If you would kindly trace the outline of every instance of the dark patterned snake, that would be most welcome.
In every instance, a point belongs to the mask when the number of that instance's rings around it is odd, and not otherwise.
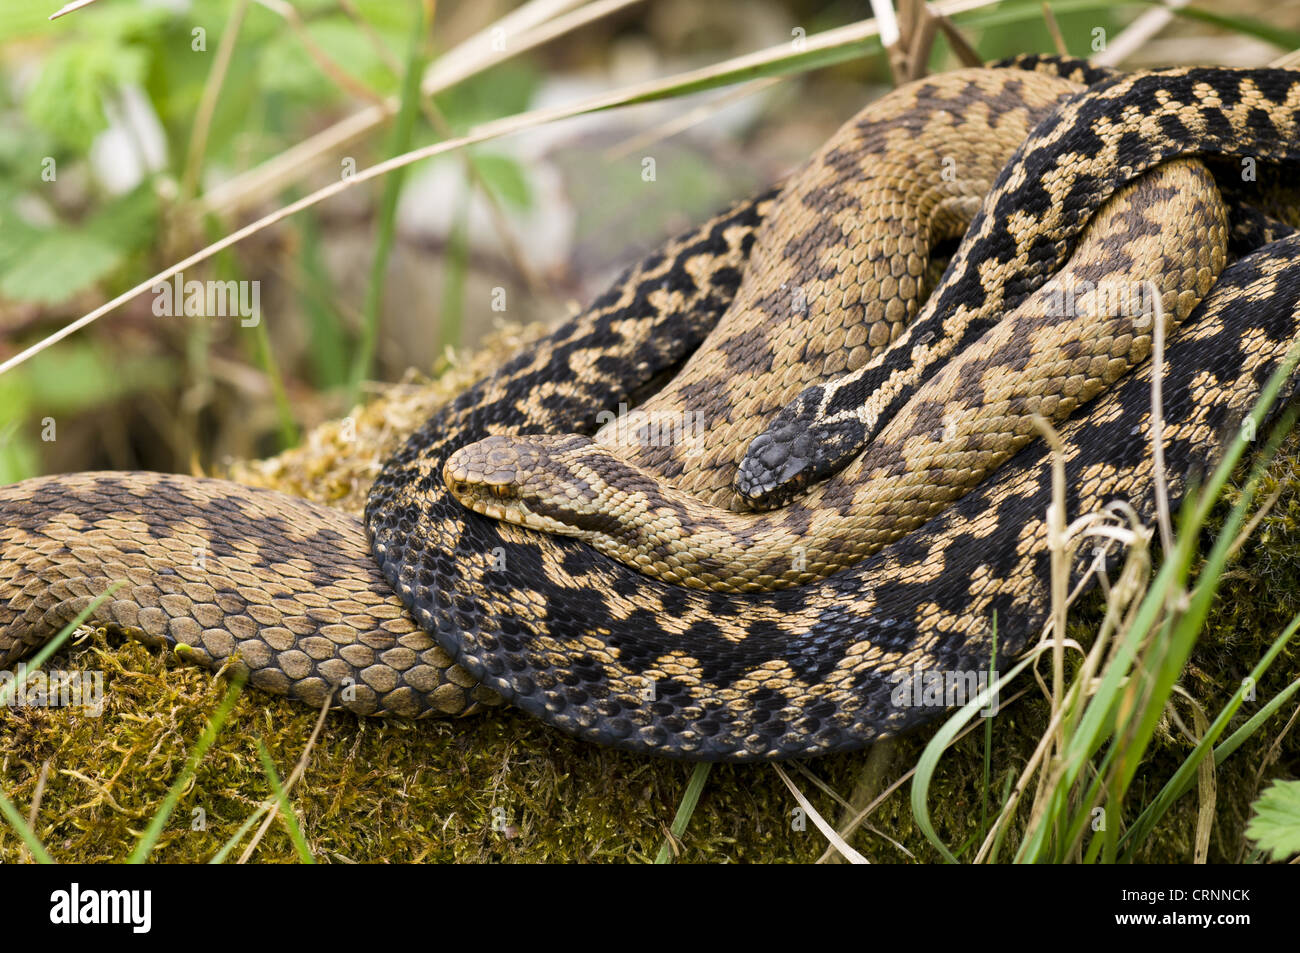
[[[992,651],[994,617],[999,660],[1020,651],[1046,615],[1048,459],[1024,422],[1035,410],[1057,421],[1064,442],[1070,512],[1091,511],[1121,497],[1150,512],[1150,309],[1089,307],[1063,338],[1045,333],[1043,301],[1067,279],[1156,283],[1172,329],[1164,381],[1165,456],[1174,493],[1214,460],[1300,332],[1300,242],[1285,223],[1300,144],[1300,74],[1276,70],[1178,69],[1113,78],[1080,64],[1024,58],[1012,69],[961,71],[919,82],[871,105],[782,187],[736,207],[650,254],[582,313],[441,408],[386,464],[370,493],[365,524],[320,505],[227,482],[137,472],[51,476],[0,488],[0,666],[27,654],[115,582],[123,583],[92,618],[145,639],[192,646],[191,656],[215,666],[237,656],[255,686],[321,705],[334,690],[342,707],[363,714],[457,714],[504,699],[577,737],[639,751],[704,760],[766,760],[857,748],[933,717],[941,708],[891,702],[899,673],[985,671]],[[747,565],[741,551],[714,550],[704,576],[635,571],[580,540],[545,534],[466,510],[445,487],[444,468],[467,496],[477,484],[453,474],[452,454],[477,481],[496,447],[514,461],[532,434],[542,448],[596,453],[672,501],[661,534],[636,537],[640,552],[668,552],[694,518],[780,526],[778,544]],[[703,450],[587,440],[608,413],[676,370],[680,376],[648,408],[705,412]],[[645,513],[569,507],[606,539],[646,522]],[[847,455],[854,462],[784,512],[745,514],[745,497],[770,503],[835,470]],[[914,173],[891,195],[890,174],[872,160],[903,148]],[[905,491],[856,516],[858,485],[886,488],[896,481]],[[933,249],[966,233],[929,299]],[[486,473],[503,507],[518,472]],[[746,482],[741,463],[754,457],[770,472]],[[818,446],[788,437],[790,414]],[[1238,158],[1259,163],[1259,177],[1243,181]],[[806,545],[806,566],[790,562],[796,545]]]

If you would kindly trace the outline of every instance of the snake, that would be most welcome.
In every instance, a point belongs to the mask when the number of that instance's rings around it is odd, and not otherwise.
[[[896,343],[895,350],[826,384],[811,384],[790,403],[750,445],[735,476],[737,491],[756,506],[773,506],[787,500],[802,487],[842,469],[949,356],[967,347],[1000,316],[1000,306],[1012,305],[1061,263],[1062,241],[1088,220],[1078,212],[1095,207],[1096,196],[1108,192],[1117,173],[1128,176],[1188,150],[1257,159],[1288,159],[1294,156],[1296,125],[1295,72],[1288,70],[1229,71],[1188,68],[1110,77],[1047,119],[1035,132],[1037,141],[1015,167],[1008,165],[952,265],[953,276]],[[1013,273],[1006,282],[987,281],[988,274],[1010,267]]]
[[[1028,443],[979,484],[907,534],[817,581],[760,591],[718,591],[675,584],[637,571],[582,541],[496,519],[464,507],[445,485],[444,468],[454,453],[486,439],[595,432],[603,411],[635,403],[699,349],[735,302],[751,255],[768,231],[782,229],[780,187],[741,203],[660,247],[628,270],[586,309],[442,407],[384,464],[371,490],[363,520],[290,496],[211,479],[129,471],[45,476],[0,488],[0,666],[16,661],[88,608],[91,622],[185,649],[185,657],[210,666],[238,664],[255,687],[368,715],[418,717],[461,714],[505,701],[582,740],[687,760],[766,761],[856,749],[931,719],[946,709],[942,703],[898,704],[894,689],[910,672],[976,672],[1021,650],[1045,617],[1050,460],[1042,441]],[[1300,238],[1274,216],[1230,210],[1229,260],[1165,351],[1164,436],[1170,489],[1176,496],[1217,459],[1300,334]],[[1132,137],[1158,139],[1142,156],[1220,152],[1284,164],[1294,161],[1298,76],[1282,71],[1178,70],[1141,74],[1147,85],[1097,75],[1087,64],[1049,63],[1030,57],[999,73],[1020,78],[1041,71],[1088,86],[1060,97],[990,184],[992,197],[1022,188],[1029,157],[1101,99],[1116,109],[1185,116],[1181,133],[1161,118],[1137,125]],[[1060,425],[1069,508],[1086,512],[1121,497],[1150,512],[1150,365],[1141,362]],[[1131,161],[1107,170],[1101,152],[1077,195],[1095,208],[1160,161]],[[1035,255],[1063,262],[1087,221],[1047,236],[1026,219],[1053,211],[1030,201],[1020,223]],[[962,250],[977,235],[983,204],[929,302],[980,255]],[[901,318],[876,337],[887,354],[917,325]],[[826,379],[872,366],[866,353],[822,367]],[[1011,308],[1038,288],[1012,278],[998,294]],[[1241,139],[1207,148],[1207,130],[1230,128]],[[1226,196],[1231,177],[1221,168],[1214,176]]]
[[[742,380],[790,375],[761,348],[748,347],[741,368],[730,350],[704,344],[669,387],[641,405],[650,435],[630,441],[633,457],[644,443],[685,447],[675,480],[662,480],[662,470],[628,461],[626,435],[493,436],[461,449],[444,464],[445,485],[461,502],[478,512],[542,531],[567,533],[646,574],[673,583],[722,591],[757,591],[817,581],[861,559],[920,525],[1012,456],[1035,436],[1035,414],[1059,423],[1146,357],[1150,349],[1155,298],[1171,302],[1166,324],[1172,332],[1208,291],[1226,263],[1228,213],[1208,171],[1194,160],[1180,159],[1159,167],[1116,193],[1099,209],[1064,268],[926,383],[848,467],[778,511],[738,513],[700,500],[682,484],[700,471],[728,480],[736,468],[707,463],[717,430],[739,430],[742,439],[721,446],[736,457],[768,418],[736,395],[719,390],[716,381],[730,372]],[[735,337],[828,340],[806,327],[808,309],[790,318],[778,310],[779,332],[744,307],[747,289],[744,283],[719,330],[739,320]],[[662,410],[698,393],[722,394],[731,410],[725,423],[691,436],[672,429],[679,412]],[[827,309],[850,326],[861,326],[854,308]],[[746,274],[769,274],[759,247]],[[781,206],[803,199],[793,182],[782,194]],[[1183,223],[1199,240],[1189,245],[1185,232],[1164,227],[1169,220]],[[708,366],[712,389],[700,387],[699,367]],[[780,400],[780,388],[760,392]],[[813,360],[823,374],[828,362]]]

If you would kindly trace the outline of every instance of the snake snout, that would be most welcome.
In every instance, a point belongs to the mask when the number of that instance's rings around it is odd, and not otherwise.
[[[564,480],[566,454],[590,445],[590,438],[565,433],[561,435],[493,435],[458,449],[448,457],[443,466],[444,481],[450,493],[464,506],[486,516],[549,531],[557,531],[557,526],[548,510],[553,507],[555,486]]]
[[[750,444],[734,478],[733,489],[755,509],[771,509],[783,505],[799,493],[811,480],[816,450],[808,430],[793,423],[777,423],[767,431],[757,436]]]
[[[493,436],[465,446],[457,450],[448,457],[443,468],[444,481],[453,492],[458,488],[474,486],[493,492],[502,491],[511,484],[517,481],[521,462],[520,455],[510,442],[512,438]]]
[[[867,432],[857,419],[816,422],[797,418],[786,421],[780,419],[751,442],[733,480],[733,488],[755,510],[773,509],[785,505],[813,484],[831,477],[849,463],[865,447]]]

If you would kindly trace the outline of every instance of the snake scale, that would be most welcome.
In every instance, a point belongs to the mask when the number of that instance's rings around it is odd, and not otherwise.
[[[341,706],[364,715],[459,714],[503,699],[581,739],[699,761],[776,759],[856,748],[931,718],[940,707],[892,703],[898,672],[986,670],[996,621],[998,658],[1018,652],[1042,622],[1046,610],[1048,461],[1040,440],[1026,445],[958,500],[843,568],[787,588],[736,592],[676,585],[626,567],[579,540],[544,534],[466,510],[445,487],[443,470],[453,453],[486,439],[595,432],[600,415],[724,340],[709,337],[747,292],[747,263],[792,236],[781,216],[788,183],[705,222],[637,263],[587,309],[444,406],[386,463],[371,491],[364,523],[320,505],[223,481],[143,473],[91,473],[45,477],[0,488],[0,665],[12,663],[47,638],[114,582],[123,583],[92,618],[152,641],[188,645],[197,661],[217,665],[237,655],[253,685],[321,705],[337,688]],[[1174,493],[1214,459],[1300,332],[1300,242],[1264,185],[1291,182],[1299,152],[1300,76],[1280,70],[1172,70],[1114,78],[1079,63],[1024,58],[991,81],[929,80],[894,96],[941,96],[943,82],[970,90],[949,112],[989,127],[1018,110],[1015,155],[972,189],[992,191],[983,207],[954,196],[917,240],[919,259],[892,273],[899,243],[881,242],[882,277],[911,278],[853,302],[859,330],[844,324],[816,368],[791,371],[764,408],[799,407],[809,388],[851,393],[844,407],[820,407],[818,422],[848,412],[862,427],[839,432],[855,445],[878,419],[882,435],[913,412],[906,399],[943,379],[939,339],[922,342],[915,332],[926,319],[967,349],[991,357],[981,324],[1029,300],[1072,253],[1099,207],[1151,187],[1176,202],[1183,189],[1141,173],[1181,154],[1248,156],[1266,166],[1257,185],[1242,186],[1231,162],[1156,171],[1208,185],[1210,172],[1229,204],[1205,220],[1228,224],[1212,287],[1171,278],[1180,330],[1166,350],[1166,460]],[[1150,511],[1149,368],[1140,362],[1062,423],[1070,512],[1093,510],[1118,497]],[[700,501],[743,517],[732,480],[762,419],[750,419],[704,475]],[[956,233],[971,215],[973,222],[936,290],[926,299],[925,244]],[[1126,118],[1120,149],[1080,151],[1089,133]],[[887,400],[859,402],[852,384],[888,366]],[[1019,80],[1020,100],[982,113],[1001,85]],[[1064,86],[1028,101],[1038,73]],[[675,477],[671,454],[652,462],[669,481]],[[772,456],[784,485],[801,481]],[[833,249],[836,233],[827,230],[814,245]]]

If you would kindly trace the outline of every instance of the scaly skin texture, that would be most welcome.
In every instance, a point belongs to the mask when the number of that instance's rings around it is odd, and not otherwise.
[[[991,651],[990,619],[996,612],[999,660],[1018,652],[1041,622],[1045,608],[1047,469],[1040,451],[1029,446],[953,507],[860,563],[820,582],[776,592],[729,594],[695,591],[650,580],[574,540],[539,534],[466,511],[446,491],[440,474],[450,453],[487,435],[567,432],[631,396],[696,349],[733,299],[756,231],[772,204],[767,196],[725,215],[651,256],[588,309],[444,407],[389,461],[372,490],[365,523],[387,592],[361,558],[356,523],[235,485],[134,473],[45,478],[8,487],[0,496],[0,663],[13,662],[104,583],[123,576],[157,605],[101,609],[95,619],[129,628],[155,624],[158,639],[198,639],[214,665],[242,646],[243,622],[279,572],[287,573],[274,608],[293,640],[265,647],[268,688],[293,691],[279,654],[304,677],[371,685],[378,698],[414,699],[418,714],[431,713],[432,677],[409,693],[384,653],[414,633],[382,629],[395,618],[415,623],[485,688],[579,738],[672,757],[738,761],[813,755],[859,747],[932,717],[943,709],[896,701],[897,677],[924,670],[984,671]],[[1296,239],[1284,238],[1229,266],[1169,350],[1165,393],[1167,448],[1174,491],[1214,454],[1300,329]],[[1138,368],[1064,427],[1070,512],[1092,509],[1120,495],[1143,507],[1150,481],[1147,378]],[[334,621],[307,612],[317,586],[346,590],[343,623],[374,635],[378,662],[358,654]],[[195,522],[214,526],[206,578],[189,576]],[[1250,243],[1281,234],[1265,217],[1244,216]],[[376,665],[392,668],[393,687],[375,686],[362,675]],[[417,664],[436,667],[432,650],[416,644]],[[411,617],[391,615],[394,595]]]
[[[39,478],[0,489],[0,663],[8,665],[59,630],[116,583],[117,587],[92,615],[91,621],[124,630],[149,643],[187,646],[187,658],[212,668],[237,654],[252,686],[319,707],[337,686],[339,703],[360,715],[462,715],[502,701],[453,664],[444,650],[415,624],[383,578],[368,549],[360,521],[329,507],[224,481],[159,474],[91,473]]]
[[[909,85],[877,99],[841,127],[804,166],[789,176],[769,215],[778,226],[760,230],[733,304],[678,374],[638,409],[651,421],[648,431],[621,415],[600,427],[593,439],[628,462],[660,476],[665,484],[714,506],[737,510],[747,508],[731,487],[742,452],[774,413],[811,383],[828,380],[865,365],[901,334],[929,292],[930,251],[938,242],[962,237],[1002,167],[1040,121],[1082,86],[1056,76],[1015,69],[963,69]]]
[[[1048,603],[1045,515],[1050,501],[1050,468],[1040,442],[1026,448],[974,491],[914,532],[822,582],[766,593],[706,593],[651,580],[572,539],[544,535],[465,511],[439,480],[442,462],[466,439],[553,426],[621,397],[591,381],[566,403],[532,402],[509,373],[478,386],[437,416],[390,463],[372,491],[368,520],[384,573],[424,627],[453,652],[457,662],[516,705],[577,737],[623,748],[697,760],[762,760],[854,749],[932,718],[941,707],[895,703],[898,680],[916,671],[960,674],[987,670],[995,615],[999,660],[1015,656],[1042,624]],[[1175,502],[1192,475],[1212,461],[1300,331],[1300,243],[1289,237],[1230,266],[1169,349],[1164,386],[1167,466]],[[1063,428],[1069,514],[1092,511],[1119,497],[1150,514],[1150,379],[1144,364]],[[571,326],[552,339],[560,356],[600,339],[620,353],[636,353],[633,338],[610,342],[600,327]],[[547,357],[521,356],[519,367],[547,366]],[[1080,566],[1071,581],[1089,578]]]
[[[775,592],[718,593],[692,590],[646,578],[575,541],[550,537],[459,510],[441,479],[451,453],[483,437],[567,432],[621,401],[645,377],[573,378],[571,359],[601,341],[608,367],[639,368],[637,338],[610,338],[600,323],[563,329],[550,348],[528,355],[436,417],[389,462],[372,491],[366,518],[385,575],[421,622],[464,666],[523,709],[580,738],[687,758],[741,760],[802,756],[855,748],[934,716],[936,708],[895,701],[897,678],[916,669],[958,674],[987,669],[995,615],[1001,660],[1020,650],[1043,618],[1047,559],[1044,523],[1050,485],[1040,446],[1026,447],[974,492],[895,543],[824,580]],[[1119,148],[1058,170],[1051,157],[1062,131],[1049,125],[1042,143],[1013,167],[1041,169],[1045,181],[1005,179],[999,207],[1007,217],[990,248],[978,241],[955,260],[936,296],[956,282],[997,310],[1032,293],[1046,277],[1003,281],[996,292],[979,284],[993,272],[1066,259],[1089,215],[1129,179],[1158,162],[1105,168],[1105,159],[1137,160],[1199,147],[1167,140],[1168,121],[1141,122],[1143,110],[1206,119],[1216,108],[1201,101],[1214,90],[1243,136],[1258,136],[1278,160],[1293,161],[1299,147],[1292,130],[1300,76],[1272,71],[1186,70],[1160,72],[1131,100],[1117,101],[1110,86],[1099,108],[1135,118]],[[1277,366],[1296,333],[1295,244],[1261,249],[1225,271],[1170,350],[1166,393],[1167,453],[1174,490],[1217,453],[1222,437],[1258,392],[1263,375]],[[1071,513],[1126,497],[1144,511],[1149,484],[1149,378],[1134,371],[1064,428]],[[564,395],[535,396],[536,382],[566,380]],[[1224,142],[1224,149],[1257,151],[1254,143]],[[647,315],[649,340],[667,333]],[[1228,108],[1238,101],[1255,104],[1249,115]],[[1051,197],[1086,208],[1051,205]],[[1067,179],[1079,172],[1077,194]]]
[[[878,358],[830,383],[812,385],[785,407],[748,449],[737,472],[736,489],[755,506],[774,507],[846,465],[951,355],[972,345],[989,326],[1041,284],[1061,265],[1089,216],[1117,184],[1172,157],[1192,153],[1244,157],[1256,162],[1295,160],[1300,144],[1300,92],[1294,71],[1278,69],[1238,70],[1188,67],[1105,79],[1049,116],[1003,171],[951,264],[948,278],[908,329]]]
[[[1213,179],[1200,163],[1184,159],[1160,167],[1119,191],[1099,209],[1063,270],[928,382],[850,466],[810,494],[773,513],[733,513],[701,501],[626,460],[619,447],[572,435],[486,438],[451,455],[444,468],[445,484],[463,504],[487,516],[581,539],[635,569],[668,582],[717,591],[762,591],[816,581],[850,565],[918,526],[971,488],[1036,436],[1034,414],[1059,423],[1148,356],[1155,300],[1165,301],[1166,329],[1171,333],[1208,291],[1226,263],[1228,218]],[[677,390],[694,389],[690,362],[677,380]],[[805,359],[818,364],[815,339],[804,348]],[[721,476],[729,484],[736,467],[729,456]],[[703,440],[693,457],[709,458],[711,448]],[[1169,222],[1183,223],[1188,231],[1166,227]]]

